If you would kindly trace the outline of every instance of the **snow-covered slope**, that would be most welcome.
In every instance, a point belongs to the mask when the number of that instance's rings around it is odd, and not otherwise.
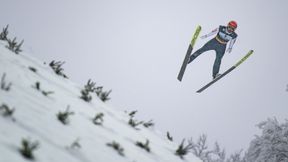
[[[24,158],[19,151],[22,139],[29,139],[40,143],[39,147],[33,152],[35,157],[34,161],[43,162],[144,162],[179,162],[183,161],[196,162],[200,162],[200,160],[191,154],[186,155],[184,160],[174,154],[179,145],[166,139],[165,135],[154,130],[154,128],[147,128],[139,126],[140,130],[136,130],[128,124],[129,116],[127,113],[117,111],[105,104],[95,95],[90,103],[80,99],[82,86],[75,84],[69,80],[55,74],[53,70],[47,65],[23,52],[17,55],[6,48],[6,42],[0,40],[0,77],[6,73],[5,81],[13,83],[9,91],[0,90],[0,105],[5,104],[11,108],[16,108],[12,117],[4,117],[3,114],[4,109],[0,110],[0,162],[18,162],[29,161],[29,159]],[[66,126],[58,120],[56,114],[65,111],[68,105],[74,114],[69,117],[69,122]],[[93,124],[92,119],[97,113],[104,113],[104,121],[102,126]],[[106,143],[117,142],[124,150],[124,156],[119,155],[113,147],[108,147]],[[145,143],[147,139],[150,141],[149,145],[151,153],[135,145],[137,141]],[[52,91],[55,92],[46,96],[35,88],[36,81],[40,83],[40,88],[45,91]],[[71,144],[78,140],[81,147],[71,147]],[[32,67],[38,71],[34,72],[30,69]]]

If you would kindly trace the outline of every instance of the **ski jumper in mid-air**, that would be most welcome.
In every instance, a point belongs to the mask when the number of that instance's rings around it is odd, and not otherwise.
[[[227,26],[221,26],[221,25],[210,33],[202,36],[201,39],[203,39],[213,35],[217,33],[216,37],[215,37],[209,41],[202,47],[192,54],[189,59],[188,64],[190,63],[197,57],[203,53],[210,50],[215,50],[216,52],[216,58],[214,62],[213,69],[213,79],[215,79],[219,74],[220,76],[219,71],[221,63],[222,57],[224,56],[226,50],[227,51],[229,54],[232,50],[232,49],[237,37],[237,35],[235,31],[237,27],[237,23],[234,21],[230,21]],[[227,49],[226,48],[228,42],[230,42]]]

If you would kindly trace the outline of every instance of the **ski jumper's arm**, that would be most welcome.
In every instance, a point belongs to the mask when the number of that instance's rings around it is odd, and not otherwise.
[[[203,39],[209,37],[217,33],[218,33],[219,29],[220,28],[217,28],[213,30],[209,33],[200,37]]]
[[[235,38],[231,40],[227,49],[227,51],[229,54],[232,50],[233,46],[236,41],[236,38]]]

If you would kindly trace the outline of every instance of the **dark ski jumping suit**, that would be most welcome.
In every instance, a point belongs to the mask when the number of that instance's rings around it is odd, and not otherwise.
[[[220,67],[222,58],[224,56],[226,48],[227,43],[230,41],[229,48],[228,46],[227,52],[230,53],[235,42],[237,37],[237,35],[234,31],[230,32],[228,31],[226,26],[219,26],[219,28],[217,28],[210,33],[201,37],[203,39],[208,37],[217,33],[216,37],[215,37],[206,43],[203,47],[199,49],[191,55],[189,59],[188,64],[190,63],[197,57],[203,53],[210,50],[215,50],[216,52],[216,58],[214,62],[213,69],[213,77],[214,79],[219,72]]]

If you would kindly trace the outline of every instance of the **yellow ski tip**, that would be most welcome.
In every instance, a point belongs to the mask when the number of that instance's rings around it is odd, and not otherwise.
[[[201,30],[201,26],[199,25],[198,25],[193,35],[192,39],[190,43],[193,48],[196,41],[196,39],[197,39],[199,35]]]

